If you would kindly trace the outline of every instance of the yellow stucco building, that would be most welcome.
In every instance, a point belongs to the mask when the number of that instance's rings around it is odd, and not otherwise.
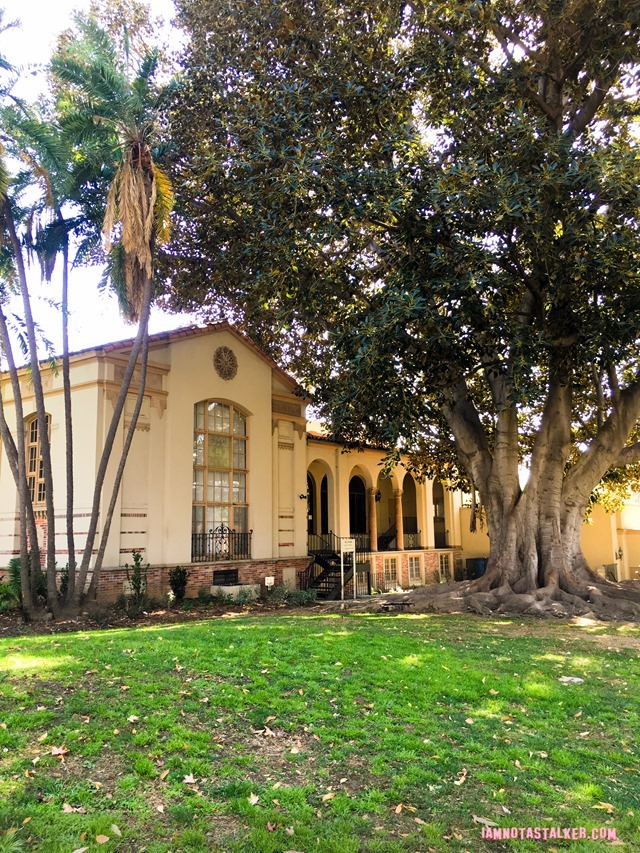
[[[98,590],[99,599],[114,600],[126,589],[125,567],[135,549],[149,562],[148,592],[159,596],[168,590],[168,571],[178,564],[190,568],[188,596],[224,583],[264,583],[265,577],[292,586],[318,585],[323,594],[335,594],[335,557],[342,537],[350,537],[356,550],[357,592],[429,583],[462,575],[470,559],[473,572],[488,552],[486,533],[469,534],[469,512],[460,493],[449,492],[439,481],[420,482],[401,466],[382,477],[379,450],[346,451],[306,421],[306,402],[295,382],[253,343],[227,323],[152,335],[146,390],[111,529]],[[75,480],[75,552],[84,547],[98,462],[132,344],[126,340],[71,355]],[[593,567],[617,563],[619,578],[630,577],[640,564],[640,502],[611,517],[596,509],[592,525],[585,525],[585,549]],[[65,490],[65,446],[62,378],[59,372],[43,371],[53,459],[58,568],[68,562],[64,524]],[[33,393],[26,370],[21,374],[28,471],[43,546],[48,534]],[[0,464],[0,566],[19,553],[17,494],[4,449]],[[103,490],[103,507],[108,502],[137,387],[135,376]],[[9,377],[2,375],[2,395],[11,428],[16,429]]]

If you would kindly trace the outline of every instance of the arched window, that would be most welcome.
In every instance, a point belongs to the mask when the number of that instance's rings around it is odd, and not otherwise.
[[[194,406],[193,479],[193,499],[192,532],[196,534],[207,533],[219,527],[229,527],[239,533],[248,533],[248,502],[247,485],[248,473],[247,452],[248,448],[247,421],[245,414],[233,405],[215,401],[201,401]]]
[[[26,438],[25,442],[27,475],[28,486],[32,503],[40,504],[45,502],[45,488],[43,464],[37,415],[26,422]],[[50,434],[50,416],[46,415],[47,430]]]

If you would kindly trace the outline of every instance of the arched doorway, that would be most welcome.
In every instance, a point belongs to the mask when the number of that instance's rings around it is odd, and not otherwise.
[[[320,533],[325,534],[329,532],[329,514],[328,491],[328,480],[326,475],[324,475],[321,482],[320,491]]]
[[[354,475],[349,482],[349,508],[350,534],[367,534],[367,520],[366,489],[364,481],[361,477]]]
[[[419,547],[419,537],[417,503],[417,493],[414,479],[410,473],[406,473],[403,480],[402,489],[403,493],[402,497],[403,519],[404,547],[410,549]]]
[[[448,547],[445,512],[445,504],[444,487],[440,481],[434,481],[432,492],[433,496],[434,530],[434,544],[436,548],[444,548]]]

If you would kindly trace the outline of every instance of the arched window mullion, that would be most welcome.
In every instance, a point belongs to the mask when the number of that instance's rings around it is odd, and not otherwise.
[[[27,421],[25,425],[26,437],[25,444],[27,479],[30,496],[33,505],[45,504],[46,497],[43,463],[38,423],[38,419],[36,415]],[[50,433],[51,418],[46,414],[47,429]]]
[[[194,408],[193,481],[193,497],[192,532],[194,539],[194,551],[198,549],[208,551],[223,547],[231,532],[235,535],[234,541],[236,550],[243,541],[241,537],[248,535],[248,445],[247,417],[236,405],[214,400],[198,402]],[[208,537],[218,545],[211,545],[202,537]],[[219,554],[211,559],[225,558]]]

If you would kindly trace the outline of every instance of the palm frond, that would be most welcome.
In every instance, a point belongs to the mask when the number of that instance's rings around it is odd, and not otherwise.
[[[156,186],[156,200],[154,214],[154,220],[155,238],[158,245],[164,245],[169,241],[171,233],[171,215],[175,202],[175,198],[171,181],[167,174],[154,162],[152,167]]]

